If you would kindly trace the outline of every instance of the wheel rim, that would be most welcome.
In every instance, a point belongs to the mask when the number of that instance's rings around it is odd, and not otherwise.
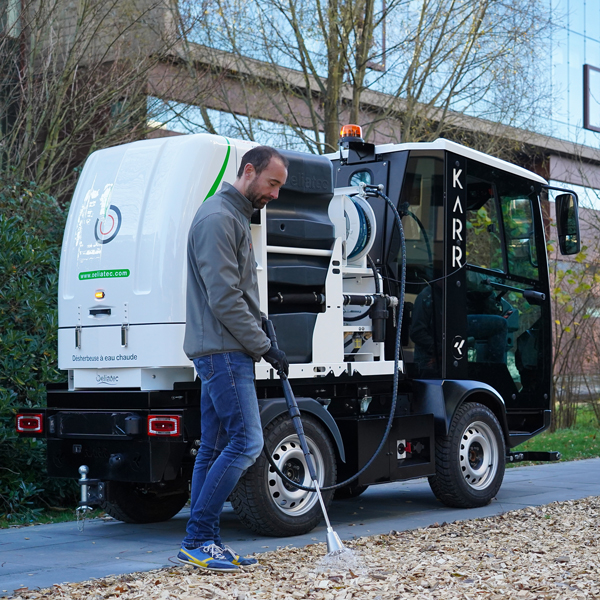
[[[285,482],[278,475],[270,464],[267,479],[267,484],[271,499],[276,507],[285,514],[291,516],[300,516],[311,510],[318,501],[317,493],[309,492],[296,488]],[[281,440],[272,453],[273,459],[280,471],[294,481],[306,487],[312,487],[312,482],[297,435],[291,435]],[[315,464],[319,486],[323,485],[324,470],[324,462],[323,457],[319,449],[313,441],[307,437],[307,443]]]
[[[485,423],[477,421],[468,426],[463,433],[459,450],[459,458],[461,471],[465,482],[470,488],[481,490],[487,488],[493,481],[498,469],[499,450],[497,440],[491,428]]]

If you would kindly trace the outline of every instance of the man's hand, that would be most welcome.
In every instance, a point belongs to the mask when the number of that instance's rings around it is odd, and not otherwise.
[[[264,359],[274,367],[279,374],[283,372],[287,377],[289,370],[289,363],[287,358],[285,354],[282,350],[275,348],[272,346],[263,356]]]

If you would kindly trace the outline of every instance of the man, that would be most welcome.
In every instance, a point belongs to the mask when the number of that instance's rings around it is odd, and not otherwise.
[[[224,183],[220,191],[201,205],[192,223],[188,240],[187,310],[184,350],[194,364],[202,383],[201,402],[201,443],[196,459],[192,480],[190,517],[178,560],[204,569],[235,572],[239,567],[256,563],[254,559],[240,557],[220,540],[219,522],[223,506],[241,476],[255,461],[262,450],[263,439],[254,380],[254,362],[264,358],[277,369],[288,370],[288,362],[283,352],[273,347],[262,329],[255,259],[251,243],[250,219],[254,210],[263,208],[272,200],[277,199],[281,186],[286,182],[288,161],[274,149],[261,145],[244,154],[234,185]]]

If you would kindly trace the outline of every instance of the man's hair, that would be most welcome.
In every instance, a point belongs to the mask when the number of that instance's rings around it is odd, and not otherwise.
[[[244,154],[237,174],[237,179],[242,178],[246,164],[251,164],[254,168],[257,175],[258,175],[267,168],[272,158],[279,159],[286,169],[289,167],[289,161],[279,152],[274,148],[267,146],[257,146]]]

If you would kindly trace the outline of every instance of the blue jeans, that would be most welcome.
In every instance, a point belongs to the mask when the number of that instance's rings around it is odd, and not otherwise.
[[[243,473],[253,464],[260,454],[263,446],[263,436],[254,381],[254,367],[252,358],[241,351],[202,356],[193,361],[202,383],[201,398],[201,443],[196,459],[192,478],[191,499],[191,514],[186,528],[187,534],[181,545],[189,549],[197,548],[209,542],[221,544],[219,521],[224,504]]]

